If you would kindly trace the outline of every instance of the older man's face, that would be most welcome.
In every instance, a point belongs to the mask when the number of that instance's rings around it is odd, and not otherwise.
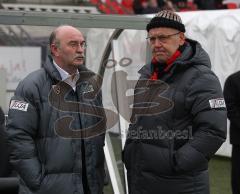
[[[154,57],[160,62],[165,62],[172,57],[172,55],[176,52],[180,45],[183,45],[185,41],[185,38],[184,33],[178,31],[178,30],[170,28],[160,27],[158,28],[154,28],[150,30],[149,29],[148,38],[149,42],[152,52],[153,57]]]
[[[81,32],[77,29],[73,27],[69,26],[61,26],[63,27],[59,27],[57,32],[56,33],[56,41],[51,46],[51,50],[53,54],[55,62],[63,69],[69,73],[71,74],[76,72],[77,68],[84,63],[84,62],[85,40]]]

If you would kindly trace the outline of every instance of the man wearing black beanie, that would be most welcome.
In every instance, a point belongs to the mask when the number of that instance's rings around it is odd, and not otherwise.
[[[126,143],[123,153],[123,160],[126,165],[129,190],[129,194],[209,194],[209,185],[208,162],[225,140],[227,124],[226,109],[221,87],[218,78],[211,70],[211,63],[208,55],[198,42],[185,37],[185,27],[179,15],[171,11],[164,10],[159,12],[149,23],[146,28],[148,35],[147,39],[149,43],[152,53],[152,61],[139,70],[141,76],[135,88],[135,92],[133,110]]]

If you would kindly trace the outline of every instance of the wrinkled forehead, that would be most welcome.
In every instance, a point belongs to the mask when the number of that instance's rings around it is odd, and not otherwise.
[[[176,33],[179,31],[177,30],[172,28],[164,27],[160,27],[156,28],[153,28],[149,30],[148,34],[151,35],[167,35],[171,34]]]
[[[64,42],[66,41],[67,42],[72,40],[77,41],[84,41],[84,37],[82,33],[77,29],[72,27],[63,27],[59,29],[56,32],[56,40],[57,38],[60,42],[64,41]]]

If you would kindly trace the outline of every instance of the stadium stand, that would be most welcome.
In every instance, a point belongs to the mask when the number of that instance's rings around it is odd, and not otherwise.
[[[47,5],[29,4],[14,4],[2,3],[2,5],[3,9],[7,10],[20,11],[32,11],[51,12],[57,12],[76,13],[87,13],[96,14],[100,13],[95,6],[71,6],[51,5]]]

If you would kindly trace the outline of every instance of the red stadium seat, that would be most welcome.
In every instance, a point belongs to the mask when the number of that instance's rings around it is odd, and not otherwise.
[[[195,4],[192,2],[188,1],[187,4],[187,8],[188,6],[189,10],[194,11],[192,10],[197,10],[197,8],[196,4]]]
[[[105,3],[102,3],[101,0],[90,0],[91,3],[97,5],[97,6],[99,10],[100,11],[106,14],[131,14],[133,13],[132,9],[125,8],[122,4],[120,4],[115,0],[106,0]]]
[[[99,2],[99,0],[90,0],[90,3],[94,4],[92,5],[97,5]]]
[[[113,0],[114,1],[108,0],[106,0],[106,5],[113,10],[113,13],[118,14],[124,14],[125,13],[122,8],[120,4]]]
[[[238,7],[236,3],[228,3],[226,4],[227,8],[228,9],[237,9]]]
[[[113,1],[112,3],[111,1],[112,8],[119,14],[124,14],[124,12],[121,6],[115,1]]]
[[[132,9],[132,5],[133,1],[131,0],[122,0],[121,4],[123,4],[121,5],[128,9]]]
[[[104,4],[100,4],[98,7],[100,11],[101,11],[106,14],[111,14],[112,13],[110,9]]]

